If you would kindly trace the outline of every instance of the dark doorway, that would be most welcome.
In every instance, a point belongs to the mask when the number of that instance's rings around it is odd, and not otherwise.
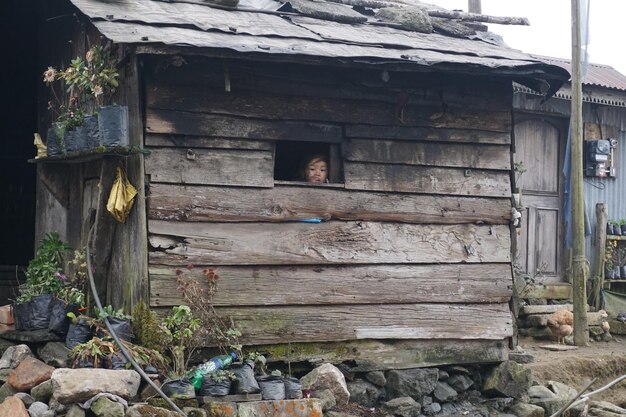
[[[1,2],[0,25],[4,41],[2,70],[0,78],[2,116],[0,120],[0,227],[2,243],[0,253],[0,305],[4,304],[14,296],[14,291],[17,285],[16,272],[21,270],[33,256],[35,215],[35,192],[36,166],[26,161],[34,156],[33,135],[37,130],[37,93],[40,69],[38,62],[38,32],[39,20],[37,2],[33,0],[6,0]]]

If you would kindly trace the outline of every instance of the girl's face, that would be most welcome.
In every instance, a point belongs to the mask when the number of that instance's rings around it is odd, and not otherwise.
[[[314,159],[307,165],[306,176],[306,181],[314,183],[322,183],[326,182],[328,175],[328,171],[326,162],[318,159]]]

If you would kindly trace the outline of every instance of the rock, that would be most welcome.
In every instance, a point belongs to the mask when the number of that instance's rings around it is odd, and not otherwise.
[[[8,325],[12,325],[15,323],[12,311],[11,305],[3,305],[5,306],[0,306],[0,323],[3,324]]]
[[[417,417],[420,415],[421,407],[420,403],[416,402],[413,398],[409,397],[399,397],[386,402],[380,407],[382,411],[396,416],[407,417]]]
[[[520,364],[526,364],[534,362],[535,359],[533,355],[523,352],[510,352],[509,355],[509,360],[513,361]]]
[[[443,381],[447,381],[447,380],[450,376],[448,372],[442,369],[438,369],[438,381],[445,382]]]
[[[440,409],[441,414],[446,415],[455,415],[455,416],[460,414],[457,408],[454,404],[450,403],[445,403],[441,405],[441,411]]]
[[[264,401],[242,402],[238,404],[238,417],[273,417],[278,416],[301,417],[322,416],[321,402],[317,399],[309,398],[308,399],[288,400]]]
[[[172,402],[180,409],[187,407],[192,407],[196,408],[199,407],[199,401],[195,398],[187,399],[175,398],[171,398]],[[161,408],[172,409],[168,403],[164,399],[160,397],[155,397],[147,400],[148,404],[157,407]]]
[[[65,417],[85,417],[85,411],[79,406],[75,404],[72,404],[68,409],[67,413]]]
[[[431,368],[414,368],[416,369],[398,370],[392,370],[387,373],[387,380],[386,389],[388,398],[409,397],[418,400],[425,395],[432,394],[438,380],[438,370]]]
[[[168,417],[180,417],[180,414],[174,411],[168,410],[164,408],[156,407],[150,405],[144,404],[138,404],[136,405],[130,406],[126,412],[126,417],[145,417],[149,416]]]
[[[28,412],[23,402],[18,398],[14,396],[10,396],[0,403],[0,417],[29,417]]]
[[[626,416],[626,409],[620,407],[611,403],[603,401],[591,401],[589,409],[589,415],[599,417],[609,417]]]
[[[355,414],[352,414],[344,412],[329,410],[325,415],[325,417],[360,417]]]
[[[544,409],[538,406],[525,403],[519,402],[510,407],[509,411],[513,414],[519,417],[545,417],[545,413]]]
[[[554,337],[551,331],[548,327],[542,327],[540,328],[536,327],[532,327],[534,328],[525,329],[526,331],[526,335],[540,340],[554,340]]]
[[[43,417],[43,414],[49,410],[49,409],[48,405],[42,402],[38,401],[36,401],[28,408],[28,412],[30,416],[31,417]]]
[[[609,342],[613,340],[613,338],[611,334],[609,333],[603,333],[600,339],[601,341],[605,342]]]
[[[381,371],[373,371],[365,373],[365,377],[366,379],[375,385],[382,387],[384,387],[386,383],[386,379],[384,373]]]
[[[21,361],[27,357],[33,357],[32,353],[29,347],[24,344],[11,346],[6,350],[0,359],[0,369],[13,369],[17,367]]]
[[[112,400],[106,397],[100,397],[91,405],[90,409],[96,417],[124,417],[124,405],[118,402]]]
[[[142,381],[142,384],[140,390],[140,398],[142,401],[146,401],[147,399],[155,396],[158,395],[157,391],[149,384]],[[161,382],[157,379],[152,381],[159,387],[161,387]]]
[[[402,29],[424,33],[432,33],[433,27],[430,18],[426,12],[416,7],[405,7],[401,8],[391,7],[381,8],[376,14],[376,18],[386,22],[394,23],[400,26]]]
[[[348,390],[350,395],[350,402],[354,402],[368,408],[375,407],[380,398],[383,397],[383,390],[370,382],[362,379],[356,379],[347,383]]]
[[[530,404],[538,406],[544,409],[546,415],[552,415],[568,402],[570,398],[576,395],[576,390],[564,384],[552,381],[548,381],[546,387],[542,386],[533,386],[528,390],[529,402]]]
[[[457,393],[451,386],[444,382],[437,382],[437,383],[433,392],[433,396],[440,402],[453,401],[457,398]]]
[[[328,389],[324,389],[322,390],[318,390],[313,392],[313,397],[319,399],[321,403],[322,409],[324,412],[330,409],[336,405],[336,400],[334,395],[332,391]]]
[[[237,417],[238,413],[238,408],[236,402],[219,402],[213,401],[211,402],[205,402],[203,406],[208,413],[209,417],[217,417],[215,416],[224,417]],[[183,410],[191,408],[192,407],[183,407]]]
[[[201,408],[188,407],[184,407],[182,410],[187,416],[188,417],[209,417],[207,411]]]
[[[24,358],[16,368],[12,370],[9,376],[8,383],[12,385],[16,390],[24,392],[30,391],[35,386],[45,381],[50,379],[54,368],[31,356]]]
[[[316,368],[301,378],[302,388],[315,390],[324,389],[329,389],[332,391],[337,403],[341,405],[347,404],[350,396],[344,376],[339,369],[331,364],[327,363]]]
[[[59,414],[62,414],[66,412],[67,408],[64,404],[59,403],[53,396],[49,401],[48,404],[51,410],[52,410]]]
[[[2,338],[0,338],[0,357],[2,357],[8,348],[15,345],[16,344],[12,342]]]
[[[51,378],[53,385],[53,398],[63,404],[78,402],[84,402],[99,393],[104,392],[120,396],[125,399],[130,399],[136,395],[140,384],[140,377],[138,373],[133,370],[119,370],[97,369],[81,368],[83,369],[68,369],[62,368],[54,371]]]
[[[473,384],[473,380],[466,375],[457,374],[452,376],[447,380],[447,384],[451,386],[457,393],[461,393],[467,391]]]
[[[440,404],[435,402],[431,402],[430,404],[423,406],[422,411],[423,414],[428,416],[433,415],[439,413],[442,409],[441,405]]]
[[[52,393],[53,389],[51,380],[47,380],[36,386],[31,389],[31,394],[35,401],[39,401],[43,402],[48,403],[51,397],[52,397]]]
[[[0,403],[1,403],[6,399],[13,396],[13,395],[17,393],[17,389],[16,391],[8,382],[0,386]]]
[[[60,342],[49,342],[37,350],[37,353],[40,359],[47,364],[56,368],[66,368],[71,365],[70,350],[66,347],[64,343]]]
[[[483,391],[486,395],[493,396],[505,396],[517,398],[525,394],[531,385],[532,379],[531,370],[511,361],[506,361],[491,370],[487,376],[483,386]]]
[[[3,383],[7,382],[8,378],[9,375],[12,369],[8,368],[4,369],[0,369],[0,383]]]
[[[31,406],[35,401],[35,400],[30,394],[21,392],[17,393],[13,395],[15,396],[21,400],[27,408]]]
[[[472,372],[465,367],[457,365],[453,366],[451,366],[447,368],[447,372],[450,374],[460,374],[468,376],[472,376]]]

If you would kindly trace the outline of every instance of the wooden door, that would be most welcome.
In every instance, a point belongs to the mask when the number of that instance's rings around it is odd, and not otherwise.
[[[514,260],[522,272],[542,282],[561,282],[562,270],[562,182],[562,164],[565,141],[563,123],[537,118],[530,118],[517,122],[514,127],[516,152],[514,158],[515,163],[523,162],[527,171],[520,176],[517,186],[522,190],[522,204],[524,208],[522,226],[517,232],[517,252]]]

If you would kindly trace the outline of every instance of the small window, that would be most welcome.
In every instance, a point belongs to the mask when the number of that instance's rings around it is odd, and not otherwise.
[[[315,142],[287,141],[279,141],[276,143],[275,156],[274,179],[278,181],[292,181],[301,182],[306,181],[304,168],[307,162],[313,157],[317,155],[323,156],[328,162],[328,182],[333,183],[340,182],[341,163],[338,155],[339,145]]]

